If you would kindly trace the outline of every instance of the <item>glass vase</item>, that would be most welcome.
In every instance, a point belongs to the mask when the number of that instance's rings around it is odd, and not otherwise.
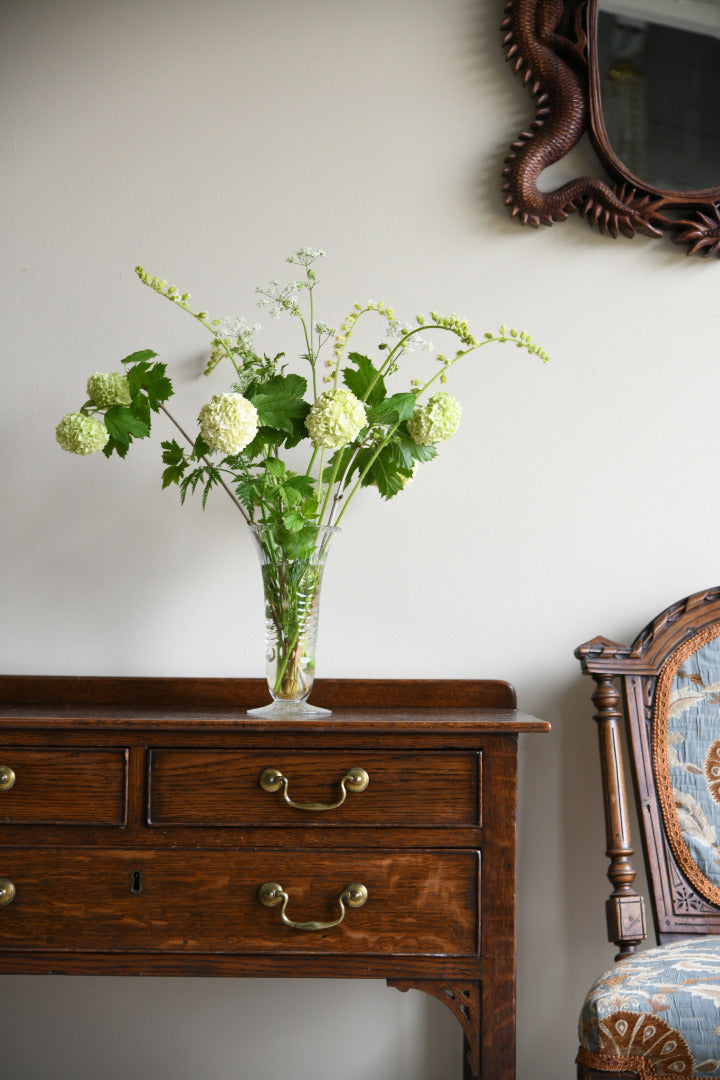
[[[307,702],[314,680],[320,594],[324,565],[332,538],[338,529],[334,527],[308,525],[296,532],[272,525],[250,525],[251,530],[260,559],[264,597],[266,676],[273,703],[260,708],[249,710],[249,715],[275,718],[329,716],[330,710],[311,706]]]

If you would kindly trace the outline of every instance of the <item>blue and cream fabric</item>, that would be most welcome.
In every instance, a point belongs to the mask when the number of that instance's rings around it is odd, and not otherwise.
[[[662,797],[664,783],[670,787],[662,807],[671,844],[681,867],[699,892],[714,903],[720,903],[720,638],[713,638],[694,649],[681,663],[670,682],[667,698],[667,718],[657,717],[656,736],[663,738],[664,746],[655,748],[658,794]]]
[[[587,996],[580,1018],[580,1063],[600,1070],[635,1071],[644,1079],[720,1077],[720,935],[692,939],[648,950],[621,961],[597,980]]]

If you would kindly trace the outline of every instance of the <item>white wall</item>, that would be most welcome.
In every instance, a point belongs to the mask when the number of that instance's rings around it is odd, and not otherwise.
[[[670,243],[602,239],[578,219],[534,233],[509,220],[498,180],[506,147],[531,117],[530,99],[503,61],[499,30],[503,0],[295,0],[17,0],[0,8],[0,99],[2,111],[2,481],[0,668],[9,673],[252,675],[259,671],[262,625],[256,559],[229,503],[179,507],[175,492],[160,492],[159,439],[137,446],[126,462],[63,455],[53,441],[58,417],[81,403],[88,372],[113,369],[130,351],[151,345],[169,361],[179,390],[176,410],[190,422],[209,389],[198,373],[204,333],[136,281],[137,262],[184,288],[212,311],[255,317],[253,286],[283,271],[283,256],[304,243],[327,248],[320,291],[325,319],[338,323],[355,299],[384,298],[408,317],[434,306],[461,314],[478,330],[504,323],[525,328],[552,353],[551,364],[502,347],[457,371],[449,386],[466,410],[463,429],[404,495],[386,505],[369,493],[354,505],[328,567],[321,623],[320,668],[322,675],[500,677],[516,683],[521,707],[553,721],[553,734],[523,738],[519,854],[519,1080],[571,1080],[577,1016],[585,988],[613,956],[604,939],[605,858],[595,730],[573,648],[598,632],[627,642],[662,606],[719,580],[716,428],[718,263],[687,259]],[[0,980],[3,1071],[14,1080],[127,1080],[325,1077],[431,1080],[460,1073],[459,1028],[439,1003],[372,984],[4,977]]]

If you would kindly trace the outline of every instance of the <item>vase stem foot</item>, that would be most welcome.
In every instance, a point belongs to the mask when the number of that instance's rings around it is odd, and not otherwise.
[[[292,720],[312,719],[331,715],[331,710],[314,706],[304,702],[293,702],[277,700],[268,705],[248,710],[246,715],[271,719]]]

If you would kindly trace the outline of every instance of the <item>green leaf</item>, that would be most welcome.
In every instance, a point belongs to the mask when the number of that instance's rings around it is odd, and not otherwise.
[[[291,532],[299,532],[306,524],[306,520],[302,513],[295,510],[288,510],[284,516],[284,523],[286,528]]]
[[[164,489],[173,484],[179,484],[183,477],[186,466],[173,465],[166,468],[162,473],[162,488]]]
[[[162,450],[162,461],[167,467],[162,474],[162,485],[163,489],[171,485],[180,483],[187,468],[188,463],[184,449],[174,440],[161,442]]]
[[[284,488],[292,490],[296,493],[303,499],[312,499],[315,495],[315,482],[313,477],[307,474],[299,474],[291,472],[287,474],[284,484]]]
[[[297,432],[297,423],[304,420],[310,407],[302,398],[307,388],[307,381],[299,375],[278,375],[246,392],[258,412],[259,425],[276,429],[283,432],[283,440],[287,434],[294,439]]]
[[[415,461],[423,463],[434,459],[438,453],[437,448],[435,444],[430,444],[424,445],[416,443],[408,433],[404,424],[402,427],[397,429],[393,436],[393,441],[401,451],[408,464],[412,464]]]
[[[290,486],[282,485],[278,493],[284,504],[288,506],[299,506],[304,500],[302,494]]]
[[[317,540],[317,526],[307,524],[296,530],[282,529],[279,534],[279,543],[286,556],[290,559],[306,559],[313,553]]]
[[[384,381],[380,375],[379,370],[375,368],[370,359],[356,352],[351,352],[347,358],[356,366],[343,368],[343,379],[347,388],[361,400],[372,406],[378,404],[385,398],[387,393]]]
[[[133,437],[140,438],[148,437],[150,430],[150,424],[144,419],[137,416],[131,407],[116,405],[110,408],[105,412],[104,421],[110,435],[110,441],[120,456],[124,457]]]
[[[134,364],[153,359],[159,354],[150,349],[145,349],[131,354],[122,360],[121,361],[122,364]]]
[[[286,466],[281,460],[275,457],[271,457],[265,460],[265,470],[271,475],[279,479],[284,478],[286,471]]]
[[[185,475],[180,485],[181,503],[184,504],[188,492],[194,494],[198,485],[204,477],[206,470],[204,467],[200,467]]]
[[[191,456],[191,460],[200,460],[208,454],[211,450],[211,448],[207,442],[203,439],[202,435],[198,435],[193,446]]]
[[[162,456],[163,463],[170,465],[177,465],[185,461],[185,450],[174,440],[161,441],[161,447],[163,451]]]
[[[161,403],[169,399],[173,394],[172,382],[165,375],[166,365],[158,362],[152,366],[143,361],[135,364],[127,373],[131,396],[134,404],[140,398],[145,397],[148,405],[152,410],[157,412]]]
[[[205,486],[204,486],[202,498],[202,508],[205,510],[208,497],[211,489],[220,483],[220,473],[216,468],[212,467],[207,469]]]
[[[412,465],[407,466],[397,446],[391,442],[379,452],[370,466],[362,481],[363,486],[376,485],[382,497],[388,499],[392,497],[402,490],[406,482],[412,475]],[[371,449],[362,450],[363,459],[359,464],[361,473],[365,469],[375,452]]]
[[[417,401],[416,395],[409,393],[398,393],[384,400],[368,411],[368,420],[369,424],[379,423],[385,425],[393,425],[409,419],[413,414]]]

